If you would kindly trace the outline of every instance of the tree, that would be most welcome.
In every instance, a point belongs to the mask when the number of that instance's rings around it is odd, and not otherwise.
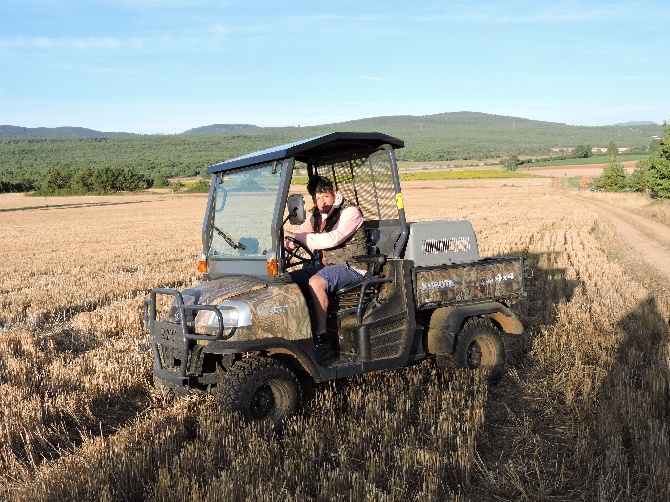
[[[622,164],[617,162],[617,149],[615,143],[611,140],[608,150],[608,163],[603,170],[603,174],[594,180],[594,187],[608,191],[618,191],[623,190],[626,186],[626,175],[625,170]]]
[[[670,198],[670,159],[658,157],[659,158],[654,159],[650,167],[648,175],[648,181],[650,190],[656,194],[659,198]]]
[[[521,162],[518,156],[514,155],[510,157],[502,160],[501,164],[504,170],[509,171],[516,171],[521,163]]]
[[[648,147],[648,152],[652,155],[658,154],[658,153],[660,149],[660,139],[654,138],[650,143]]]
[[[25,176],[17,179],[15,178],[4,177],[6,178],[0,178],[0,193],[19,192],[28,192],[36,188],[36,182],[32,179]]]
[[[649,188],[659,197],[666,198],[670,198],[670,125],[667,121],[663,124],[664,132],[664,136],[660,141],[658,150],[656,154],[650,157],[650,163],[648,177]]]
[[[75,172],[70,164],[62,163],[55,167],[49,168],[45,174],[41,186],[42,190],[47,193],[52,193],[60,190],[69,189],[71,185],[71,181]]]
[[[116,173],[114,173],[113,169],[108,167],[103,167],[95,170],[93,176],[92,183],[94,191],[104,193],[110,192],[114,191],[114,187],[116,183]]]
[[[610,141],[608,148],[608,162],[611,163],[616,163],[618,151],[616,146],[614,142]]]
[[[132,167],[127,167],[123,169],[118,169],[117,182],[115,189],[117,191],[133,191],[145,189],[151,186],[152,182],[147,178]]]
[[[628,184],[629,188],[635,191],[646,191],[650,189],[649,184],[649,171],[651,163],[648,158],[639,160],[633,172],[628,179]]]
[[[71,188],[77,192],[82,193],[87,193],[93,190],[93,169],[89,167],[90,168],[83,168],[76,171],[73,176],[70,183]]]
[[[591,146],[589,145],[577,145],[572,152],[572,157],[575,158],[587,158],[591,156]]]
[[[153,186],[159,188],[168,187],[170,186],[170,182],[167,176],[163,174],[157,174],[153,179]]]

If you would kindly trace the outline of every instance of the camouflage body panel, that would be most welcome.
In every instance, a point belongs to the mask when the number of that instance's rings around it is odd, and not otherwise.
[[[306,301],[299,287],[291,282],[282,284],[272,284],[267,288],[250,292],[235,299],[245,303],[250,307],[253,321],[251,325],[238,328],[235,333],[229,340],[233,341],[252,340],[273,337],[280,337],[290,340],[295,340],[311,338],[311,324]]]
[[[520,257],[486,258],[477,262],[439,267],[421,268],[415,268],[414,273],[415,295],[417,308],[431,308],[482,300],[494,300],[517,297],[525,295],[524,264],[524,259]]]
[[[296,284],[279,280],[254,276],[227,276],[214,280],[205,282],[181,292],[185,305],[217,305],[226,300],[232,300],[247,304],[252,314],[252,325],[236,328],[234,335],[228,339],[232,341],[251,340],[273,337],[280,337],[292,340],[311,338],[311,325],[306,301],[300,289]],[[207,340],[198,343],[207,344]],[[207,313],[203,311],[199,316]]]
[[[184,304],[189,305],[216,305],[227,299],[233,298],[251,291],[267,288],[272,279],[254,276],[240,275],[229,275],[216,279],[203,282],[192,288],[185,289],[182,293]]]

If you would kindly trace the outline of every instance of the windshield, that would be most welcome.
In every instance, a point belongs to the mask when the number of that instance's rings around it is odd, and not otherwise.
[[[216,193],[209,256],[213,258],[224,259],[228,258],[266,260],[267,254],[272,251],[272,243],[271,226],[278,194],[281,171],[285,167],[283,163],[275,163],[244,170],[220,173],[217,177]]]

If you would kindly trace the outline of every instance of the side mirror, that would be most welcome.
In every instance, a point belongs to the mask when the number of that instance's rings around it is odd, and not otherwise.
[[[287,207],[288,205],[288,219],[292,225],[299,225],[303,223],[306,219],[306,214],[304,198],[301,194],[293,194],[288,197]]]

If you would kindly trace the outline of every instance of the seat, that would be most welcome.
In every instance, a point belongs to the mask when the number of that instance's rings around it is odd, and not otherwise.
[[[335,295],[338,299],[338,309],[351,308],[358,305],[359,295],[361,286],[374,277],[378,277],[382,266],[386,260],[386,256],[377,254],[378,255],[366,255],[354,257],[353,261],[360,263],[367,263],[368,272],[359,280],[344,287],[335,292]]]
[[[353,257],[353,261],[364,266],[355,266],[361,269],[366,268],[367,272],[361,279],[342,288],[333,294],[329,303],[328,311],[329,315],[356,313],[358,325],[362,322],[363,314],[370,303],[377,298],[381,285],[392,280],[383,276],[383,268],[389,255],[393,256],[393,247],[400,234],[399,228],[390,222],[375,220],[366,220],[363,225],[367,238],[367,254]]]

